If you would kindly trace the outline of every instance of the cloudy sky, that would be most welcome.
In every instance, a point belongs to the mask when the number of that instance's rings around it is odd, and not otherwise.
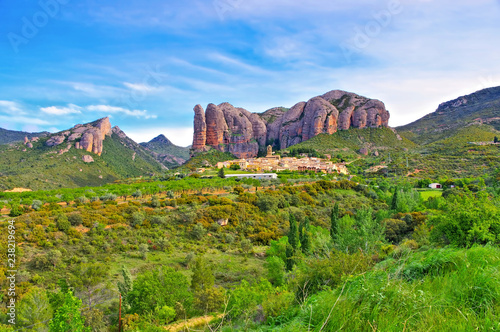
[[[214,0],[148,0],[6,0],[0,2],[0,127],[14,130],[37,131],[56,131],[106,116],[138,142],[149,140],[159,134],[164,134],[178,145],[186,146],[192,143],[193,107],[197,104],[220,103],[226,101],[254,112],[262,112],[274,106],[288,106],[334,89],[346,90],[383,101],[391,113],[390,126],[403,125],[435,110],[440,103],[483,88],[500,85],[500,0],[340,0]]]

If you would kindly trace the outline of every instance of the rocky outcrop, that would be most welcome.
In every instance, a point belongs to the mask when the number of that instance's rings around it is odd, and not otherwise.
[[[82,160],[86,163],[90,163],[94,162],[94,160],[92,156],[88,155],[84,155],[82,158]]]
[[[323,95],[315,97],[306,102],[300,102],[289,109],[281,108],[274,108],[262,114],[251,113],[244,109],[235,107],[227,102],[219,105],[209,104],[205,113],[199,104],[195,108],[193,151],[204,151],[207,146],[226,152],[230,152],[240,158],[256,157],[259,151],[269,144],[278,149],[283,149],[307,140],[320,134],[332,134],[339,130],[347,130],[351,128],[366,128],[387,127],[390,115],[381,101],[366,98],[349,92],[334,90]]]
[[[45,144],[50,147],[57,146],[67,141],[70,147],[74,145],[75,149],[82,149],[96,154],[101,155],[103,151],[103,142],[107,136],[111,136],[112,132],[111,123],[107,117],[88,124],[82,125],[81,124],[77,125],[71,129],[54,135],[47,140]]]
[[[207,128],[205,118],[205,112],[201,105],[196,105],[194,109],[195,114],[194,123],[194,133],[193,144],[192,146],[194,150],[200,150],[204,149],[206,142],[206,134]]]

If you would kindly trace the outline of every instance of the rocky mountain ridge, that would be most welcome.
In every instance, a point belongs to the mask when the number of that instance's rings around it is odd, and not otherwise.
[[[189,148],[177,146],[174,144],[166,137],[163,134],[156,137],[149,142],[141,143],[140,144],[143,148],[150,152],[155,159],[164,165],[169,168],[177,167],[185,163],[190,157]]]
[[[79,124],[68,130],[52,135],[45,143],[48,147],[58,146],[66,142],[69,150],[73,146],[77,149],[82,149],[100,156],[103,151],[103,142],[106,136],[111,136],[112,132],[111,124],[108,117],[106,117],[85,125]]]
[[[387,127],[390,115],[381,101],[360,96],[356,94],[338,90],[333,90],[323,95],[315,97],[306,102],[299,102],[290,109],[282,108],[274,108],[260,114],[256,113],[251,113],[245,109],[235,107],[227,102],[219,105],[209,104],[205,112],[201,105],[195,105],[193,151],[204,151],[211,147],[223,152],[229,152],[240,158],[247,158],[256,157],[260,150],[264,149],[268,144],[277,149],[283,149],[307,140],[322,133],[332,134],[340,130],[347,130],[351,128],[368,128]]]
[[[427,144],[447,137],[454,134],[456,130],[467,126],[487,124],[497,130],[500,130],[500,87],[492,87],[475,92],[440,104],[435,112],[426,115],[420,119],[409,124],[396,128],[400,134],[419,144]]]

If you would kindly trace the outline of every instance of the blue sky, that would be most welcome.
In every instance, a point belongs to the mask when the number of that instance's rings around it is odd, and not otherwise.
[[[198,104],[229,102],[252,112],[262,112],[274,106],[289,106],[334,89],[341,89],[382,100],[391,113],[390,126],[406,124],[434,111],[440,103],[483,88],[500,85],[499,61],[500,57],[500,0],[395,0],[371,1],[367,0],[337,1],[315,0],[290,1],[280,0],[186,0],[182,1],[96,0],[0,0],[0,127],[15,130],[40,131],[57,131],[109,115],[113,125],[117,125],[139,143],[163,133],[176,144],[186,146],[192,143],[193,107]]]

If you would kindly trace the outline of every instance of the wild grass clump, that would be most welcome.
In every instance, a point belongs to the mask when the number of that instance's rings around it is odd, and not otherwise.
[[[500,330],[500,248],[486,246],[467,249],[439,249],[422,252],[414,252],[396,259],[392,258],[376,266],[371,272],[355,277],[349,277],[333,291],[324,291],[310,297],[301,307],[301,311],[291,325],[284,326],[283,330],[290,330],[290,326],[300,326],[303,330],[318,331],[425,331],[434,330],[445,331]]]

